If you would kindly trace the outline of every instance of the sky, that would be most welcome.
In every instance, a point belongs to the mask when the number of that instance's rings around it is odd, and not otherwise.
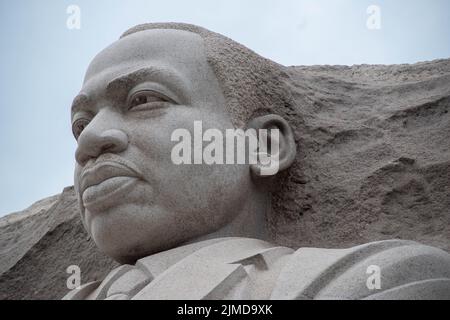
[[[262,55],[284,65],[312,65],[319,64],[334,65],[411,63],[450,57],[450,0],[290,0],[166,0],[162,1],[144,0],[70,0],[0,0],[0,156],[0,216],[25,209],[37,200],[59,193],[66,187],[73,184],[74,155],[76,144],[71,132],[70,119],[70,107],[72,100],[80,90],[83,77],[89,63],[96,54],[117,39],[123,31],[139,23],[152,22],[183,22],[196,24],[225,35],[243,44]]]

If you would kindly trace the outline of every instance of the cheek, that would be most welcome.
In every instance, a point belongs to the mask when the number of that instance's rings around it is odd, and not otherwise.
[[[188,123],[186,124],[179,117],[175,118],[173,112],[168,112],[162,116],[154,118],[134,120],[130,120],[127,124],[128,129],[127,132],[130,140],[130,144],[138,150],[142,157],[151,162],[156,162],[160,163],[167,162],[171,162],[171,153],[172,147],[175,143],[171,141],[172,133],[178,128],[185,128],[193,125]]]
[[[202,225],[210,229],[215,229],[222,226],[231,220],[240,212],[239,207],[245,203],[245,199],[248,194],[248,181],[245,168],[226,165],[183,165],[176,166],[167,171],[161,182],[161,192],[158,198],[159,204],[177,215],[191,221],[197,225]]]
[[[135,123],[129,135],[131,138],[130,142],[137,150],[134,161],[144,172],[145,178],[154,188],[158,196],[158,203],[166,208],[175,212],[202,212],[207,211],[211,214],[221,215],[223,211],[245,195],[250,180],[248,167],[244,165],[194,165],[185,164],[177,165],[172,162],[171,156],[172,148],[179,142],[171,141],[172,133],[177,129],[187,129],[191,134],[191,139],[194,138],[193,129],[195,121],[202,120],[203,132],[210,128],[216,128],[224,132],[226,128],[232,128],[232,123],[218,115],[210,114],[206,116],[204,112],[200,112],[196,109],[180,108],[172,109],[163,116],[156,119],[141,120]]]

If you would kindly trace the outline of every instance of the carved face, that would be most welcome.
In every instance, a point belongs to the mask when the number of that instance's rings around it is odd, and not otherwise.
[[[193,33],[176,30],[147,30],[130,35],[116,42],[97,55],[88,69],[81,92],[75,99],[72,108],[73,131],[78,143],[76,154],[75,187],[79,197],[82,219],[88,231],[100,249],[120,262],[128,262],[147,255],[176,246],[192,239],[211,233],[229,223],[240,210],[252,187],[248,165],[175,165],[171,159],[171,151],[176,142],[170,141],[174,130],[182,128],[193,131],[193,121],[202,121],[203,129],[214,128],[221,130],[233,128],[218,81],[207,62],[201,37]]]

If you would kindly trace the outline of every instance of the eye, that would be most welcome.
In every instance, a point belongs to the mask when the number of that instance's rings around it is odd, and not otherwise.
[[[72,124],[72,132],[76,140],[77,140],[79,136],[85,128],[89,123],[90,121],[87,119],[82,118],[77,120]]]
[[[155,107],[155,108],[159,107],[164,106],[165,103],[171,102],[172,100],[159,93],[152,91],[140,91],[132,95],[129,101],[129,110],[134,109],[139,109],[142,107]]]

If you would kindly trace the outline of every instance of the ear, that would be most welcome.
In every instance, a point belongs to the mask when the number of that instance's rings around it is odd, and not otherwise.
[[[258,160],[256,164],[250,164],[250,168],[253,174],[259,177],[275,176],[278,172],[286,169],[290,167],[294,161],[296,156],[296,145],[292,129],[287,121],[279,115],[271,114],[268,115],[260,116],[253,119],[248,123],[247,127],[250,128],[255,129],[257,133],[259,147],[263,141],[261,141],[261,132],[267,132],[267,139],[263,139],[268,142],[268,148],[258,148],[259,155],[263,154],[266,159],[275,159],[270,166],[275,162],[275,169],[268,169],[267,163],[264,163]],[[277,146],[274,145],[275,142]]]

